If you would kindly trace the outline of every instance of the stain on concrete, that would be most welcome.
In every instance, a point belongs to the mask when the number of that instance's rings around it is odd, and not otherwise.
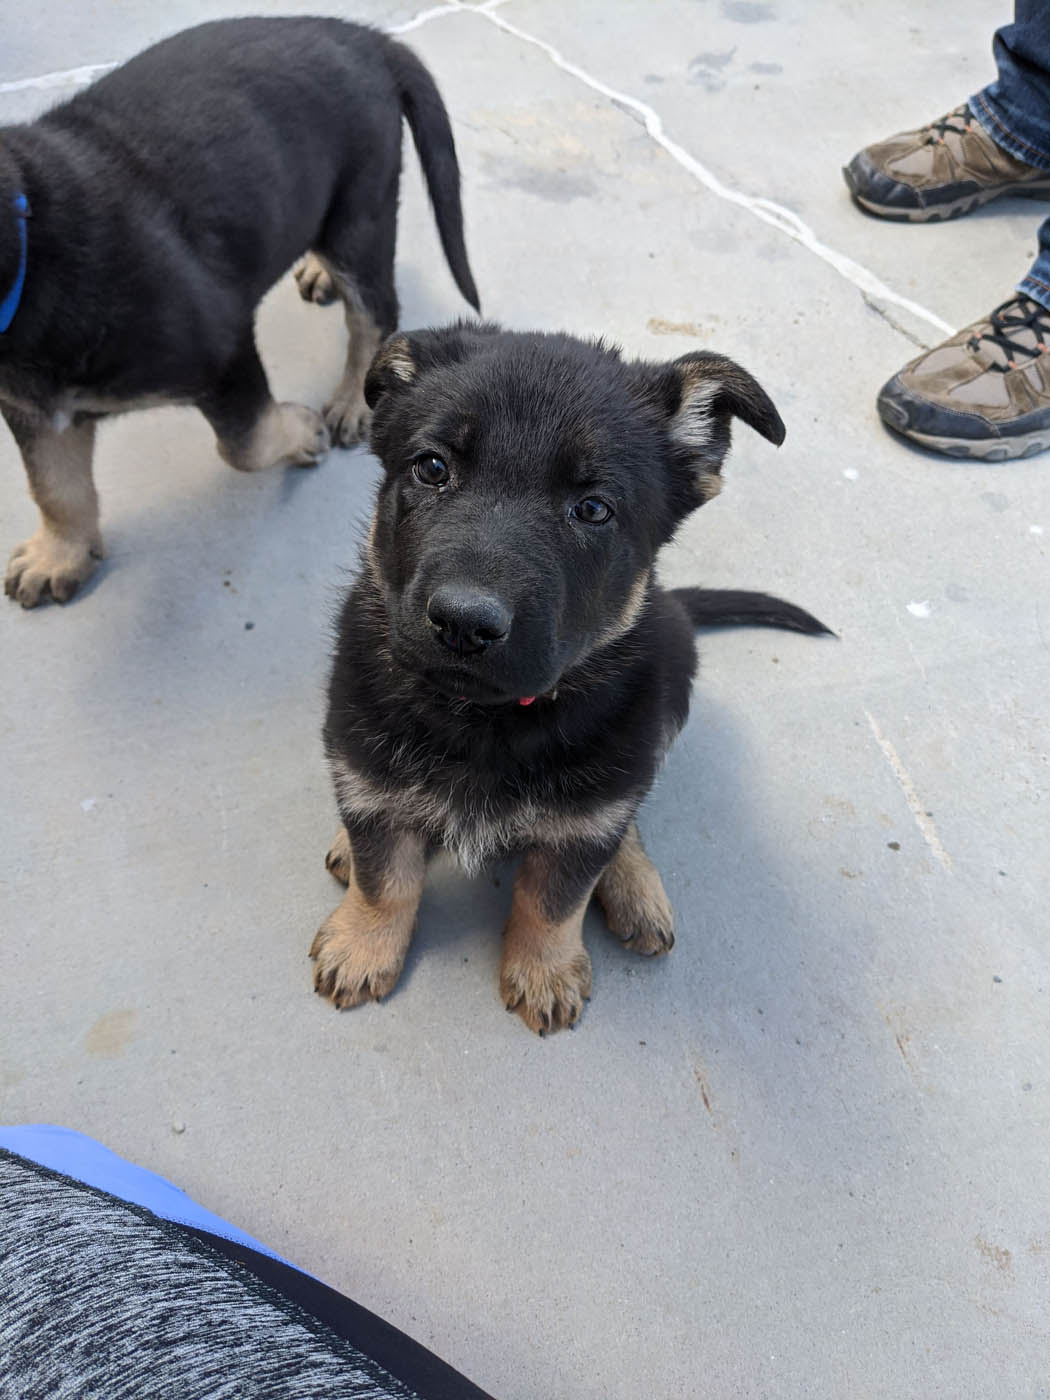
[[[99,1017],[84,1037],[84,1048],[89,1055],[98,1058],[117,1058],[123,1054],[134,1037],[137,1027],[138,1013],[134,1008],[113,1010]]]
[[[1001,1273],[1008,1274],[1012,1273],[1012,1252],[1007,1248],[993,1244],[977,1234],[974,1241],[976,1248],[985,1260],[991,1264]]]
[[[750,63],[749,67],[752,72],[763,75],[776,75],[781,74],[784,70],[781,64],[774,62],[767,62],[758,61]]]
[[[649,333],[656,335],[678,335],[703,338],[707,333],[704,327],[695,322],[689,321],[680,322],[667,320],[659,317],[651,317],[647,320],[646,328]]]
[[[748,24],[769,22],[776,18],[774,6],[761,0],[723,0],[722,13],[724,17],[735,22]]]
[[[694,1065],[693,1069],[694,1077],[696,1080],[703,1105],[708,1114],[712,1116],[712,1110],[709,1087],[700,1069]]]
[[[736,52],[736,47],[724,52],[704,52],[696,55],[690,62],[690,68],[704,68],[714,70],[722,70],[730,64]]]
[[[571,171],[563,167],[546,168],[518,161],[488,157],[486,161],[487,172],[496,184],[504,188],[517,189],[550,203],[564,204],[598,195],[598,186],[589,176]]]
[[[992,510],[998,513],[1005,511],[1010,506],[1010,498],[1003,493],[992,491],[982,493],[981,498]]]
[[[731,63],[736,51],[736,47],[725,52],[706,52],[696,55],[688,64],[688,81],[692,84],[701,86],[708,92],[719,92],[725,85],[724,71]]]
[[[657,85],[665,83],[665,79],[662,75],[654,73],[649,73],[644,76],[643,80],[646,84],[653,85]]]

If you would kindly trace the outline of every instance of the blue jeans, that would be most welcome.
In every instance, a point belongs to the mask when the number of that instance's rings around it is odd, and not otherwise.
[[[970,109],[977,121],[1002,149],[1025,163],[1050,172],[1050,4],[1045,0],[1015,0],[1015,22],[996,31],[992,46],[998,69],[998,79],[969,99]],[[1016,289],[1050,310],[1050,217],[1039,226],[1039,253],[1025,278]]]

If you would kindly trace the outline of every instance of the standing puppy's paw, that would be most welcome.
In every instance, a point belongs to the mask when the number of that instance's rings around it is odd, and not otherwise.
[[[345,396],[338,393],[331,403],[324,409],[324,420],[334,445],[345,448],[367,439],[372,415],[364,400],[361,392]]]
[[[504,958],[500,979],[500,991],[507,1009],[518,1013],[527,1026],[541,1035],[575,1025],[591,992],[591,962],[588,954],[581,950],[564,962],[547,961],[540,957],[509,956]]]
[[[320,416],[312,409],[293,403],[282,403],[277,406],[280,417],[280,428],[284,435],[284,441],[275,465],[314,466],[325,457],[331,446],[328,431]]]
[[[48,596],[58,603],[65,603],[73,597],[80,585],[90,577],[103,553],[100,541],[65,540],[43,526],[36,533],[16,548],[10,558],[5,577],[5,593],[24,608],[33,608]]]
[[[294,267],[293,274],[297,283],[299,292],[304,301],[323,306],[333,303],[337,297],[336,289],[332,278],[323,262],[313,253],[307,253]]]
[[[290,402],[278,403],[271,402],[247,435],[237,439],[220,438],[218,444],[220,455],[237,470],[248,471],[265,470],[287,465],[313,466],[326,455],[330,446],[329,435],[322,419],[315,411],[305,406]]]
[[[331,1000],[337,1009],[346,1009],[387,996],[396,984],[403,966],[407,943],[400,930],[356,921],[345,900],[322,925],[313,941],[310,954],[316,963],[314,982],[317,993]]]

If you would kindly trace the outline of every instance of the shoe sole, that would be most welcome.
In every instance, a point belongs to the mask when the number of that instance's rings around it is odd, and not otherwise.
[[[847,167],[843,171],[854,202],[865,212],[888,221],[925,223],[952,220],[996,199],[1009,196],[1046,200],[1050,199],[1050,181],[1030,183],[995,188],[940,205],[906,209],[879,204],[857,193]]]
[[[974,460],[995,463],[1034,456],[1050,449],[1050,428],[1011,439],[996,439],[964,440],[926,434],[913,431],[903,431],[887,423],[892,430],[916,444],[931,451],[957,459]]]

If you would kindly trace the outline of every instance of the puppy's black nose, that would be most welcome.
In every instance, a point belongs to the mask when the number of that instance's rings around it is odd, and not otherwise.
[[[426,608],[428,621],[435,629],[441,642],[452,650],[461,654],[477,653],[506,637],[512,622],[512,613],[499,598],[467,585],[447,584],[438,587],[430,596]]]

